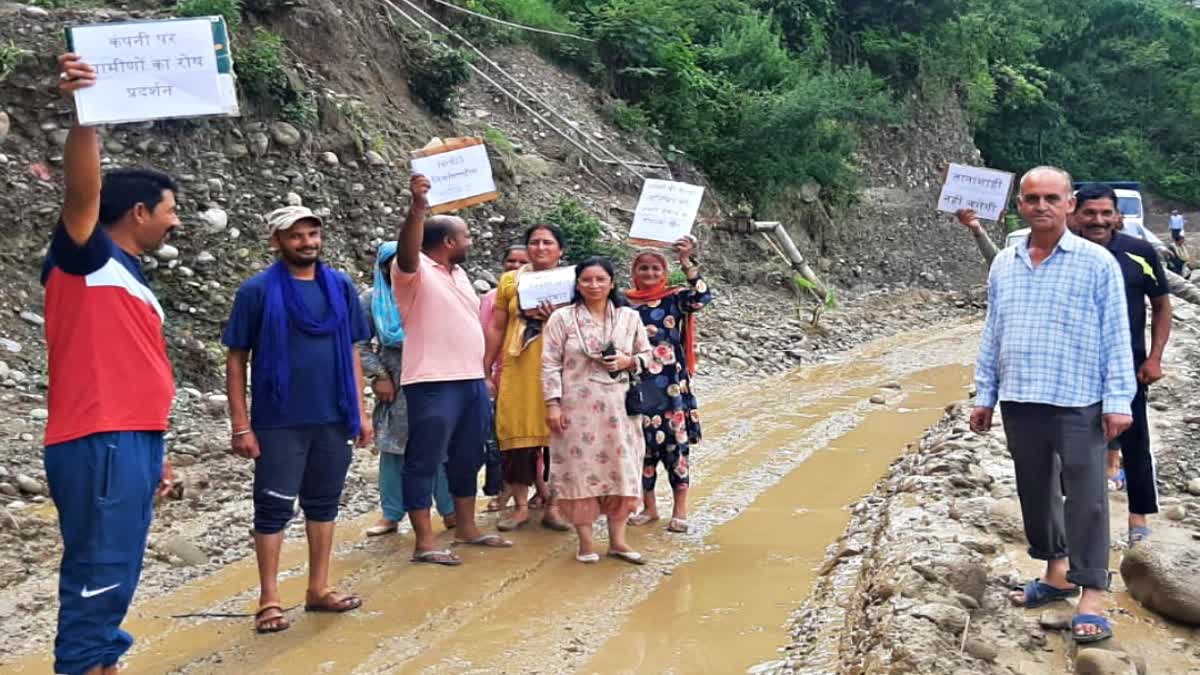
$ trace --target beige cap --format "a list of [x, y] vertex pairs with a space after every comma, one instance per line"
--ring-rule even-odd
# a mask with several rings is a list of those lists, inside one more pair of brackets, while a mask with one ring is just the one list
[[278, 231], [289, 229], [298, 222], [307, 219], [316, 221], [317, 225], [322, 225], [322, 219], [313, 213], [311, 209], [301, 206], [286, 206], [273, 211], [266, 216], [269, 237]]

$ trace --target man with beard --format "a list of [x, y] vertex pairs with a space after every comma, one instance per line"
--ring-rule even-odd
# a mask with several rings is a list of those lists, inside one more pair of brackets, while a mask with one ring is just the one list
[[1000, 402], [1008, 450], [1012, 457], [1030, 557], [1047, 562], [1043, 576], [1027, 583], [1010, 598], [1016, 604], [1030, 608], [1073, 597], [1083, 589], [1071, 626], [1075, 642], [1093, 642], [1111, 637], [1111, 626], [1100, 613], [1110, 584], [1108, 508], [1104, 449], [1132, 425], [1131, 403], [1137, 392], [1121, 266], [1102, 248], [1067, 231], [1066, 220], [1076, 207], [1069, 174], [1055, 167], [1037, 167], [1021, 177], [1018, 200], [1021, 216], [1032, 228], [1026, 241], [999, 252], [989, 272], [988, 311], [975, 370], [976, 404], [970, 419], [971, 430], [984, 434], [991, 428], [995, 406]]
[[[65, 198], [60, 220], [53, 232], [41, 279], [45, 289], [45, 328], [49, 362], [48, 419], [44, 441], [44, 464], [51, 495], [57, 509], [63, 548], [60, 570], [58, 628], [55, 643], [54, 673], [116, 675], [120, 657], [132, 646], [133, 636], [120, 629], [140, 578], [155, 494], [169, 491], [173, 477], [170, 464], [164, 461], [164, 435], [174, 394], [174, 381], [163, 335], [164, 313], [142, 272], [137, 256], [157, 249], [180, 223], [176, 208], [176, 185], [168, 175], [149, 169], [115, 169], [103, 175], [96, 128], [75, 126], [68, 133], [63, 156]], [[60, 89], [67, 98], [96, 82], [96, 71], [70, 52], [59, 57]]]
[[[1162, 265], [1153, 246], [1144, 241], [1116, 231], [1121, 215], [1117, 207], [1117, 196], [1111, 188], [1099, 183], [1083, 186], [1076, 194], [1077, 205], [1071, 221], [1073, 231], [1110, 251], [1118, 262], [1123, 275], [1138, 389], [1132, 404], [1133, 424], [1118, 440], [1123, 461], [1129, 502], [1128, 540], [1130, 545], [1138, 543], [1151, 533], [1146, 515], [1158, 512], [1156, 478], [1150, 445], [1146, 404], [1147, 387], [1162, 378], [1161, 358], [1168, 340], [1171, 326], [1171, 308]], [[1145, 344], [1146, 298], [1151, 304], [1151, 345], [1148, 353]]]
[[511, 547], [512, 543], [495, 534], [481, 534], [474, 517], [478, 470], [482, 465], [487, 431], [491, 421], [489, 394], [484, 377], [484, 337], [479, 317], [480, 301], [461, 266], [473, 241], [468, 228], [462, 218], [443, 216], [426, 217], [431, 182], [423, 175], [413, 175], [411, 182], [412, 204], [398, 235], [398, 248], [391, 271], [393, 289], [400, 315], [405, 317], [405, 356], [401, 368], [401, 380], [409, 415], [409, 434], [406, 447], [402, 489], [404, 506], [415, 534], [413, 562], [453, 566], [463, 563], [451, 550], [438, 548], [431, 522], [430, 511], [434, 480], [438, 466], [444, 464], [457, 515], [455, 543], [487, 547]]
[[[283, 531], [293, 514], [297, 498], [305, 514], [310, 564], [305, 611], [345, 613], [362, 605], [359, 597], [337, 593], [328, 586], [329, 566], [340, 497], [352, 455], [353, 438], [364, 448], [372, 442], [372, 424], [361, 399], [364, 385], [360, 355], [354, 344], [369, 339], [371, 331], [351, 279], [320, 261], [322, 220], [305, 207], [288, 206], [267, 215], [268, 237], [280, 257], [270, 268], [246, 281], [239, 290], [222, 340], [227, 347], [227, 388], [232, 429], [232, 453], [255, 460], [254, 499], [254, 537], [261, 587], [254, 628], [260, 633], [285, 631], [290, 625], [283, 613], [277, 579]], [[252, 408], [246, 406], [246, 373], [252, 358]]]

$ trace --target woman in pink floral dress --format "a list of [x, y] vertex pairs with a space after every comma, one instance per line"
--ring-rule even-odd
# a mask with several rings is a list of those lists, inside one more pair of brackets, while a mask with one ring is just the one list
[[542, 385], [547, 407], [547, 423], [551, 430], [551, 493], [557, 498], [563, 515], [575, 528], [579, 537], [578, 561], [591, 564], [600, 561], [593, 542], [593, 524], [600, 515], [607, 516], [609, 535], [609, 556], [635, 564], [644, 564], [644, 558], [625, 542], [626, 521], [640, 503], [645, 442], [640, 416], [628, 416], [624, 404], [631, 377], [649, 362], [651, 350], [646, 330], [636, 310], [630, 309], [615, 288], [614, 268], [606, 258], [592, 258], [576, 266], [576, 290], [573, 304], [555, 311], [543, 328]]

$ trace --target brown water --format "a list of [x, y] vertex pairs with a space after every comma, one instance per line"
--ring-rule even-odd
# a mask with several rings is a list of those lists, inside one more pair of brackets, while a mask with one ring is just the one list
[[[902, 449], [941, 415], [944, 404], [963, 398], [977, 327], [964, 323], [910, 333], [868, 345], [839, 363], [803, 368], [789, 376], [730, 390], [704, 401], [706, 440], [693, 451], [692, 534], [670, 536], [659, 524], [631, 531], [631, 541], [654, 563], [640, 568], [610, 560], [588, 567], [573, 561], [574, 537], [540, 530], [515, 533], [516, 548], [500, 551], [460, 550], [467, 564], [457, 570], [407, 564], [410, 536], [364, 542], [360, 535], [373, 516], [342, 524], [332, 575], [337, 586], [360, 594], [366, 603], [360, 611], [336, 617], [292, 613], [293, 628], [278, 635], [255, 636], [249, 620], [174, 620], [170, 614], [203, 611], [252, 611], [257, 589], [252, 557], [161, 598], [139, 597], [126, 627], [139, 638], [123, 672], [287, 673], [298, 672], [508, 673], [740, 672], [788, 642], [783, 622], [809, 591], [814, 569], [847, 522], [846, 506], [867, 492]], [[302, 602], [304, 550], [301, 540], [284, 547], [284, 603]], [[5, 672], [47, 672], [49, 660], [39, 655]], [[894, 381], [901, 389], [887, 389], [888, 405], [872, 405], [866, 400]], [[665, 476], [660, 479], [660, 507], [670, 512]]]

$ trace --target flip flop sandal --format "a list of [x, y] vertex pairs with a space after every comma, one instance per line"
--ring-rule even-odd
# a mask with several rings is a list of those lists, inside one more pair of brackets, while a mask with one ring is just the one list
[[462, 564], [462, 560], [455, 556], [448, 550], [433, 550], [416, 553], [412, 556], [411, 562], [441, 565], [446, 566], [458, 566]]
[[546, 529], [559, 532], [569, 532], [571, 529], [570, 525], [562, 521], [546, 518], [544, 517], [541, 521], [541, 526]]
[[398, 532], [398, 523], [390, 526], [379, 525], [375, 525], [365, 530], [365, 535], [368, 537], [375, 537]]
[[639, 514], [632, 516], [627, 520], [627, 524], [633, 526], [643, 526], [660, 520], [660, 518], [656, 516], [652, 517], [640, 512]]
[[[1112, 638], [1113, 632], [1109, 623], [1104, 617], [1092, 614], [1079, 614], [1074, 617], [1071, 622], [1072, 636], [1075, 642], [1083, 644], [1093, 643]], [[1100, 632], [1093, 634], [1082, 634], [1078, 632], [1078, 628], [1084, 625], [1088, 625], [1100, 628]]]
[[1024, 602], [1019, 606], [1029, 609], [1037, 608], [1058, 601], [1064, 601], [1079, 594], [1079, 588], [1067, 590], [1057, 588], [1044, 583], [1037, 578], [1026, 583], [1022, 588], [1016, 589], [1024, 591]]
[[633, 551], [624, 552], [622, 551], [609, 551], [606, 556], [614, 558], [636, 565], [645, 565], [647, 561], [645, 559], [639, 552]]
[[509, 548], [513, 546], [513, 542], [505, 539], [496, 534], [485, 534], [471, 540], [455, 540], [453, 544], [460, 545], [467, 545], [494, 548]]
[[[269, 603], [260, 607], [254, 615], [255, 629], [258, 634], [263, 634], [281, 632], [290, 628], [290, 623], [284, 614], [283, 607], [277, 603]], [[271, 610], [279, 610], [279, 616], [265, 617], [261, 615]], [[268, 623], [273, 624], [269, 627], [265, 627]]]
[[330, 598], [341, 595], [330, 588], [321, 594], [319, 603], [306, 603], [303, 611], [317, 613], [343, 613], [359, 608], [362, 604], [362, 600], [358, 597], [352, 594], [342, 595], [339, 599], [329, 602]]
[[497, 525], [497, 529], [503, 532], [508, 532], [520, 529], [528, 525], [531, 519], [529, 518], [521, 521], [517, 521], [511, 518], [499, 521]]
[[686, 519], [672, 518], [668, 524], [667, 531], [673, 533], [688, 533], [690, 530], [690, 526]]
[[1144, 526], [1133, 526], [1129, 528], [1128, 537], [1129, 546], [1131, 547], [1141, 542], [1149, 537], [1152, 533], [1151, 528]]
[[1114, 477], [1110, 481], [1113, 490], [1124, 490], [1126, 485], [1126, 475], [1124, 469], [1120, 469]]
[[575, 558], [578, 562], [586, 564], [595, 564], [599, 562], [600, 558], [599, 554], [594, 552], [587, 554], [577, 554]]

